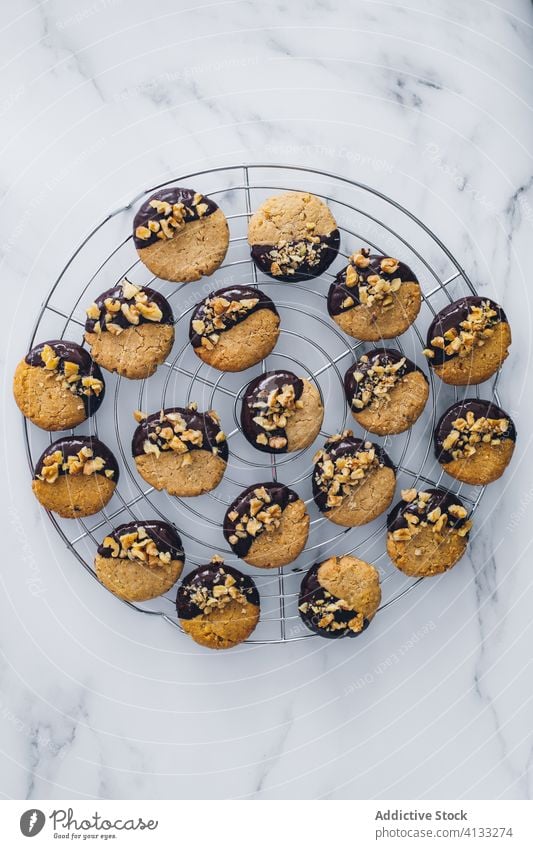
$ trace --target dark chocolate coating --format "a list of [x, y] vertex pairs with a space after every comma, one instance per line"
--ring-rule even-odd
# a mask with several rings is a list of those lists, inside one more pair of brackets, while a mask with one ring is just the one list
[[477, 398], [461, 400], [455, 403], [446, 410], [437, 423], [434, 433], [435, 456], [440, 463], [448, 463], [454, 459], [451, 453], [443, 449], [443, 442], [453, 429], [453, 421], [459, 418], [464, 418], [468, 412], [472, 412], [476, 419], [483, 417], [494, 419], [507, 419], [509, 423], [508, 429], [505, 433], [501, 434], [501, 438], [516, 441], [516, 428], [509, 414], [492, 402]]
[[100, 368], [93, 360], [89, 352], [77, 343], [66, 340], [50, 340], [33, 347], [24, 359], [29, 366], [45, 368], [41, 356], [42, 350], [47, 345], [51, 347], [60, 359], [58, 371], [64, 374], [64, 362], [69, 361], [79, 366], [79, 374], [83, 377], [90, 377], [102, 381], [102, 390], [98, 396], [93, 393], [89, 396], [76, 392], [83, 401], [87, 417], [94, 415], [100, 407], [105, 395], [105, 382]]
[[[340, 234], [338, 229], [334, 229], [328, 234], [320, 236], [320, 243], [325, 246], [321, 249], [318, 263], [313, 266], [304, 261], [292, 275], [274, 275], [269, 271], [274, 260], [268, 255], [271, 251], [276, 250], [277, 245], [261, 244], [251, 245], [251, 257], [260, 270], [278, 282], [297, 282], [318, 277], [330, 266], [337, 256], [340, 244]], [[301, 242], [287, 243], [297, 245]]]
[[[163, 410], [163, 420], [166, 413], [179, 413], [186, 423], [189, 429], [200, 431], [203, 436], [203, 444], [199, 446], [187, 442], [188, 450], [209, 450], [216, 446], [218, 450], [218, 456], [226, 462], [229, 455], [227, 442], [225, 440], [220, 443], [216, 443], [216, 437], [221, 428], [208, 414], [182, 407], [171, 407]], [[150, 415], [138, 425], [134, 432], [132, 440], [132, 453], [134, 457], [144, 455], [143, 447], [145, 440], [149, 438], [149, 434], [154, 432], [156, 427], [160, 425], [164, 426], [164, 422], [161, 422], [161, 415], [159, 411]], [[163, 442], [150, 440], [161, 446]]]
[[[120, 545], [120, 537], [128, 533], [137, 532], [139, 528], [143, 528], [156, 545], [159, 552], [170, 552], [172, 560], [184, 560], [184, 553], [182, 543], [179, 535], [173, 526], [165, 522], [154, 520], [135, 520], [116, 527], [113, 531], [106, 535], [112, 538]], [[97, 553], [104, 557], [112, 557], [112, 549], [101, 544], [97, 549]]]
[[[81, 449], [85, 447], [91, 448], [93, 452], [93, 457], [101, 457], [105, 462], [105, 467], [95, 473], [105, 475], [105, 470], [113, 470], [114, 474], [112, 480], [116, 484], [119, 478], [119, 468], [115, 457], [109, 448], [95, 436], [74, 435], [61, 437], [50, 444], [41, 455], [35, 466], [34, 479], [42, 472], [44, 459], [58, 450], [62, 451], [65, 462], [67, 457], [72, 456], [76, 456]], [[59, 472], [60, 476], [68, 472], [60, 468]]]
[[[345, 285], [347, 266], [338, 273], [328, 292], [327, 307], [330, 316], [338, 315], [360, 304], [359, 293], [359, 283], [350, 288]], [[369, 254], [370, 264], [365, 268], [354, 267], [359, 277], [359, 282], [364, 285], [369, 276], [376, 275], [389, 282], [398, 278], [403, 282], [411, 282], [418, 283], [417, 278], [409, 266], [404, 263], [400, 262], [397, 270], [393, 273], [383, 272], [380, 263], [386, 257], [376, 254]], [[343, 307], [342, 304], [347, 297], [351, 297], [355, 303], [349, 307]]]
[[[417, 499], [412, 502], [407, 502], [402, 500], [398, 502], [387, 516], [387, 528], [390, 533], [399, 530], [410, 526], [404, 516], [408, 513], [413, 514], [423, 520], [424, 515], [439, 507], [444, 514], [451, 505], [465, 506], [459, 497], [453, 493], [447, 490], [439, 488], [429, 488], [424, 490], [420, 490], [431, 494], [431, 498], [427, 501], [423, 511], [418, 508]], [[468, 515], [463, 518], [458, 518], [448, 514], [448, 527], [458, 529], [462, 527], [468, 519]]]
[[[278, 504], [283, 511], [289, 504], [298, 501], [299, 497], [297, 493], [283, 484], [272, 482], [256, 483], [244, 490], [232, 503], [226, 512], [223, 525], [223, 533], [225, 538], [235, 554], [242, 558], [247, 554], [256, 538], [248, 535], [244, 538], [238, 538], [238, 542], [234, 545], [229, 542], [229, 537], [235, 534], [236, 526], [244, 515], [249, 512], [250, 503], [254, 497], [254, 490], [264, 487], [272, 498], [270, 504]], [[229, 520], [229, 514], [233, 511], [238, 512], [238, 517], [233, 520]]]
[[496, 311], [493, 323], [507, 322], [506, 316], [502, 308], [495, 302], [488, 298], [476, 296], [466, 296], [448, 305], [437, 314], [428, 328], [427, 337], [427, 348], [434, 352], [434, 357], [430, 358], [429, 362], [434, 368], [455, 357], [457, 353], [446, 354], [443, 349], [431, 347], [431, 340], [436, 337], [443, 336], [449, 330], [453, 328], [459, 332], [461, 329], [460, 324], [467, 319], [472, 307], [479, 306], [484, 302], [488, 302], [491, 308]]
[[258, 434], [265, 434], [269, 437], [286, 437], [286, 432], [284, 428], [277, 428], [268, 432], [253, 421], [254, 417], [261, 415], [263, 409], [252, 407], [255, 401], [266, 399], [271, 391], [279, 389], [288, 384], [294, 386], [296, 401], [301, 397], [303, 390], [303, 381], [291, 372], [282, 370], [278, 370], [264, 373], [253, 380], [247, 386], [243, 396], [241, 411], [241, 424], [244, 436], [257, 449], [269, 454], [281, 454], [287, 452], [287, 446], [276, 450], [268, 445], [262, 445], [256, 442]]
[[[364, 388], [365, 381], [363, 380], [358, 383], [353, 376], [355, 371], [359, 371], [364, 375], [376, 364], [384, 366], [399, 362], [404, 356], [397, 348], [374, 348], [367, 352], [368, 362], [361, 361], [360, 359], [353, 365], [348, 368], [344, 378], [344, 384], [346, 397], [349, 405], [351, 406], [355, 398], [360, 397]], [[421, 373], [427, 381], [425, 374], [418, 366], [409, 359], [405, 357], [405, 363], [396, 373], [400, 378], [409, 373], [417, 371]]]
[[[100, 310], [100, 315], [98, 319], [87, 318], [85, 325], [85, 331], [89, 333], [93, 333], [96, 322], [100, 321], [101, 330], [106, 331], [106, 324], [104, 320], [106, 313], [104, 301], [109, 298], [120, 301], [121, 304], [126, 304], [131, 305], [136, 302], [132, 299], [126, 299], [123, 295], [122, 285], [119, 285], [107, 290], [98, 296], [94, 301]], [[161, 320], [158, 322], [151, 321], [139, 314], [139, 324], [147, 323], [148, 324], [174, 324], [174, 319], [172, 310], [168, 301], [159, 293], [148, 287], [142, 287], [142, 291], [148, 296], [148, 300], [156, 304], [163, 314]], [[113, 323], [125, 329], [139, 325], [132, 325], [121, 311], [113, 314]]]
[[[159, 241], [156, 233], [152, 233], [150, 239], [140, 239], [134, 234], [138, 226], [147, 226], [149, 221], [159, 221], [166, 217], [149, 205], [151, 200], [165, 201], [172, 205], [178, 203], [185, 204], [184, 219], [186, 223], [200, 218], [195, 208], [192, 204], [196, 190], [178, 187], [167, 187], [157, 191], [146, 200], [136, 213], [133, 224], [133, 236], [135, 247], [141, 250]], [[219, 207], [214, 201], [203, 195], [201, 202], [207, 205], [207, 210], [201, 217], [204, 218], [214, 213]]]
[[[347, 435], [342, 437], [342, 439], [331, 443], [327, 441], [323, 447], [333, 462], [339, 457], [354, 455], [361, 451], [365, 451], [365, 440], [352, 436]], [[327, 501], [328, 494], [327, 491], [323, 491], [317, 481], [317, 476], [319, 472], [319, 461], [315, 466], [313, 473], [312, 482], [313, 496], [318, 509], [322, 512], [328, 512]], [[389, 456], [381, 446], [376, 443], [370, 443], [376, 452], [376, 456], [381, 464], [394, 470], [396, 469]]]
[[264, 309], [270, 309], [274, 314], [279, 315], [273, 301], [258, 288], [243, 286], [229, 286], [213, 292], [196, 305], [192, 313], [189, 331], [189, 339], [194, 348], [201, 347], [201, 336], [194, 332], [192, 322], [196, 320], [205, 320], [206, 301], [215, 297], [220, 297], [232, 301], [239, 301], [258, 298], [258, 303], [251, 309], [231, 320], [224, 315], [222, 317], [225, 327], [214, 330], [217, 334], [227, 330], [244, 321], [254, 312]]
[[[315, 563], [305, 575], [301, 584], [298, 602], [299, 606], [306, 602], [313, 604], [322, 600], [326, 602], [336, 600], [335, 596], [326, 597], [326, 591], [319, 582], [318, 573], [321, 564]], [[299, 615], [306, 626], [315, 633], [324, 638], [335, 639], [348, 637], [352, 638], [358, 636], [369, 626], [369, 620], [365, 618], [361, 631], [356, 632], [348, 628], [331, 631], [318, 625], [318, 621], [323, 615], [314, 613], [310, 609], [305, 613], [299, 610]], [[355, 610], [338, 610], [333, 612], [334, 621], [340, 623], [347, 623], [359, 613]]]
[[[196, 604], [191, 601], [191, 597], [199, 587], [205, 586], [210, 590], [219, 583], [224, 584], [226, 575], [231, 575], [236, 581], [235, 587], [244, 595], [249, 603], [259, 607], [260, 599], [257, 588], [251, 577], [242, 573], [233, 567], [220, 563], [211, 563], [197, 568], [185, 577], [177, 591], [176, 606], [178, 617], [184, 620], [189, 620], [204, 614]], [[220, 574], [222, 569], [225, 574]]]

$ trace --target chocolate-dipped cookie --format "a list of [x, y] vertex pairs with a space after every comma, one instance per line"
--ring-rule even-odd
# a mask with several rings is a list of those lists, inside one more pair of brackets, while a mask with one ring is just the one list
[[177, 614], [182, 628], [194, 641], [203, 646], [214, 649], [225, 649], [233, 647], [246, 640], [256, 627], [260, 613], [260, 598], [255, 584], [251, 577], [243, 574], [235, 568], [225, 565], [221, 558], [215, 556], [209, 564], [199, 567], [186, 576], [178, 589], [176, 602]]
[[327, 638], [356, 637], [366, 629], [377, 611], [381, 600], [381, 592], [378, 572], [375, 567], [351, 555], [331, 557], [319, 564], [315, 564], [306, 574], [302, 580], [299, 597], [299, 613], [305, 625], [320, 636]]
[[170, 353], [174, 339], [174, 320], [170, 304], [162, 295], [147, 287], [141, 288], [124, 278], [120, 284], [102, 293], [86, 310], [85, 339], [90, 347], [93, 359], [107, 370], [131, 379], [149, 378]]
[[387, 453], [377, 444], [354, 437], [351, 431], [347, 430], [343, 433], [331, 436], [314, 458], [315, 465], [312, 478], [313, 494], [317, 507], [328, 519], [336, 524], [348, 527], [360, 526], [373, 520], [388, 508], [394, 495], [396, 480], [395, 469]]
[[387, 551], [394, 565], [407, 575], [415, 577], [427, 577], [442, 573], [453, 567], [465, 552], [472, 523], [468, 518], [468, 512], [457, 495], [442, 489], [418, 490], [414, 489], [402, 490], [402, 499], [393, 509], [387, 517]]
[[103, 509], [112, 497], [119, 477], [118, 463], [109, 448], [96, 437], [76, 435], [59, 438], [46, 448], [35, 466], [32, 488], [35, 495], [43, 507], [56, 513], [65, 518], [78, 518], [91, 515]]
[[301, 450], [311, 445], [320, 431], [324, 414], [320, 393], [313, 383], [304, 378], [300, 378], [288, 371], [278, 370], [264, 373], [250, 382], [244, 392], [241, 411], [241, 422], [243, 433], [247, 440], [261, 451], [277, 454]]
[[508, 349], [512, 341], [510, 327], [503, 309], [491, 299], [468, 295], [449, 305], [439, 312], [430, 325], [427, 335], [427, 346], [424, 353], [435, 373], [447, 384], [458, 385], [478, 384], [490, 378], [501, 366], [508, 355]]
[[204, 275], [211, 275], [223, 262], [229, 243], [229, 231], [226, 217], [213, 200], [191, 189], [172, 187], [158, 190], [140, 207], [135, 216], [133, 225], [134, 243], [141, 260], [155, 276], [174, 282], [186, 282], [198, 280]]
[[279, 483], [267, 482], [253, 485], [246, 489], [235, 499], [226, 512], [223, 528], [224, 535], [234, 553], [250, 565], [262, 568], [271, 568], [284, 566], [297, 558], [304, 549], [308, 536], [310, 520], [306, 510], [305, 504], [293, 490]]
[[195, 403], [186, 408], [180, 407], [168, 408], [147, 416], [137, 412], [135, 417], [140, 422], [134, 433], [132, 441], [132, 452], [139, 475], [157, 490], [165, 490], [171, 495], [186, 497], [199, 495], [213, 489], [220, 483], [226, 468], [228, 457], [228, 448], [225, 435], [221, 429], [219, 417], [214, 411], [198, 412]]
[[451, 476], [463, 482], [473, 485], [484, 485], [496, 480], [502, 475], [511, 460], [516, 440], [516, 429], [510, 416], [498, 406], [489, 401], [474, 398], [463, 400], [452, 405], [441, 417], [435, 429], [434, 435], [436, 456], [445, 471]]
[[76, 343], [65, 340], [51, 340], [35, 346], [17, 366], [14, 377], [13, 388], [15, 400], [23, 415], [39, 427], [48, 431], [66, 430], [77, 426], [95, 413], [101, 404], [105, 393], [105, 386], [101, 370], [86, 350]]
[[184, 563], [184, 554], [180, 537], [174, 528], [168, 523], [156, 520], [135, 520], [119, 526], [104, 538], [97, 550], [95, 561], [95, 569], [97, 576], [104, 586], [119, 597], [128, 601], [144, 601], [162, 595], [172, 587], [181, 574]]
[[361, 248], [359, 252], [353, 254], [347, 266], [339, 273], [329, 289], [327, 304], [329, 314], [345, 333], [360, 340], [373, 341], [392, 338], [405, 332], [417, 317], [421, 304], [421, 290], [415, 274], [407, 265], [394, 258], [371, 254], [369, 249]]
[[189, 337], [195, 352], [205, 363], [222, 371], [237, 372], [249, 368], [264, 359], [275, 347], [279, 334], [279, 315], [272, 300], [257, 288], [244, 286], [229, 286], [210, 294], [194, 308], [191, 319]]
[[288, 192], [267, 199], [252, 216], [249, 223], [248, 236], [252, 258], [261, 271], [282, 282], [294, 282], [319, 276], [331, 265], [337, 254], [340, 242], [340, 236], [335, 219], [325, 203], [312, 194], [300, 192]]
[[366, 430], [379, 435], [398, 434], [412, 426], [424, 410], [429, 394], [429, 383], [422, 371], [410, 360], [404, 356], [397, 349], [375, 348], [360, 357], [358, 361], [347, 370], [344, 380], [345, 394], [354, 419]]

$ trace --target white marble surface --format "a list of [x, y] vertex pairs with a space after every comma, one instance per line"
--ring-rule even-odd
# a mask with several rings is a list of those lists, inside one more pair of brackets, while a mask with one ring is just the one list
[[[4, 797], [25, 798], [523, 798], [531, 796], [531, 568], [529, 552], [533, 491], [527, 463], [531, 420], [531, 309], [529, 263], [533, 216], [531, 145], [531, 8], [526, 0], [504, 2], [319, 0], [210, 2], [115, 0], [23, 0], [3, 7], [0, 38], [2, 57], [0, 191], [0, 254], [5, 322], [1, 340], [5, 370], [3, 428], [5, 545], [1, 571], [0, 662], [0, 792]], [[482, 501], [470, 556], [442, 580], [426, 583], [384, 613], [360, 640], [338, 644], [318, 640], [213, 654], [200, 650], [167, 625], [127, 610], [99, 587], [62, 548], [29, 491], [20, 421], [8, 391], [12, 370], [25, 349], [35, 314], [73, 247], [103, 215], [145, 186], [199, 169], [245, 161], [297, 162], [365, 181], [401, 201], [434, 228], [462, 262], [477, 286], [504, 302], [516, 338], [501, 380], [501, 399], [515, 417], [520, 437], [512, 468]]]

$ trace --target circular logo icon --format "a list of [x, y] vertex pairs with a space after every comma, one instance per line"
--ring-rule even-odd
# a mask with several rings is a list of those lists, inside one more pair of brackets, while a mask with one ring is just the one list
[[23, 835], [27, 837], [33, 837], [40, 833], [44, 826], [46, 819], [45, 815], [41, 810], [35, 809], [29, 809], [23, 813], [20, 819], [20, 829]]

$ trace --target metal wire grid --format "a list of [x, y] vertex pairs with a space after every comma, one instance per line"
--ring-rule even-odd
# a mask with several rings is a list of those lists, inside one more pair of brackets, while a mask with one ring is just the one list
[[[107, 509], [89, 519], [61, 520], [49, 512], [49, 518], [60, 537], [90, 575], [96, 578], [92, 563], [95, 548], [113, 525], [132, 519], [158, 517], [175, 522], [186, 545], [186, 569], [206, 562], [213, 551], [222, 552], [228, 561], [241, 565], [221, 542], [221, 520], [228, 505], [248, 483], [233, 474], [255, 465], [255, 482], [290, 472], [285, 482], [303, 496], [302, 487], [307, 486], [306, 503], [312, 515], [310, 541], [305, 553], [293, 566], [275, 570], [244, 570], [253, 576], [261, 593], [261, 623], [251, 644], [278, 643], [315, 637], [300, 623], [296, 603], [301, 572], [326, 553], [371, 552], [371, 560], [380, 570], [384, 598], [380, 611], [401, 599], [421, 581], [405, 579], [387, 561], [384, 546], [385, 522], [378, 520], [363, 528], [340, 529], [315, 511], [310, 491], [311, 459], [317, 445], [294, 455], [270, 455], [269, 459], [245, 444], [239, 427], [240, 397], [252, 374], [229, 375], [207, 368], [190, 350], [187, 327], [194, 304], [209, 291], [227, 283], [219, 279], [237, 273], [244, 282], [268, 288], [281, 314], [282, 344], [259, 366], [263, 372], [281, 358], [282, 366], [311, 379], [326, 401], [322, 378], [334, 378], [343, 398], [342, 373], [366, 347], [344, 335], [327, 315], [324, 297], [337, 270], [335, 265], [317, 281], [283, 285], [259, 274], [246, 249], [246, 225], [251, 212], [267, 194], [297, 189], [311, 190], [329, 204], [337, 218], [342, 239], [338, 267], [357, 246], [368, 245], [383, 256], [393, 253], [383, 249], [383, 237], [394, 239], [400, 248], [396, 253], [409, 264], [418, 263], [423, 276], [435, 282], [422, 296], [430, 316], [463, 293], [476, 294], [474, 287], [457, 261], [429, 228], [398, 203], [366, 185], [310, 167], [261, 165], [229, 166], [189, 174], [143, 191], [125, 206], [114, 211], [86, 237], [61, 272], [39, 313], [29, 345], [54, 335], [63, 339], [81, 335], [84, 322], [82, 310], [97, 294], [127, 275], [147, 274], [133, 249], [131, 233], [132, 208], [160, 187], [172, 184], [189, 185], [215, 198], [226, 212], [232, 233], [228, 256], [207, 289], [199, 294], [195, 284], [170, 285], [152, 277], [138, 282], [160, 289], [173, 305], [176, 325], [175, 353], [157, 372], [158, 405], [150, 401], [150, 410], [198, 399], [199, 390], [206, 396], [202, 409], [219, 409], [224, 403], [235, 424], [227, 434], [230, 458], [223, 484], [202, 499], [163, 499], [137, 475], [131, 460], [129, 445], [132, 429], [123, 432], [122, 414], [146, 408], [147, 395], [157, 377], [134, 383], [106, 374], [107, 393], [113, 396], [112, 439], [101, 431], [109, 422], [109, 396], [89, 426], [116, 454], [121, 466], [121, 481]], [[399, 456], [392, 458], [406, 486], [438, 486], [445, 475], [439, 466], [436, 474], [426, 471], [437, 414], [437, 388], [443, 388], [429, 370], [430, 396], [425, 446], [412, 445], [412, 429], [404, 434]], [[174, 606], [175, 590], [152, 602], [140, 604], [121, 602], [143, 613], [159, 616], [179, 629]], [[67, 275], [90, 269], [92, 244], [103, 233], [110, 242], [110, 252], [98, 244], [94, 253], [96, 268], [68, 306], [62, 304], [70, 299]], [[406, 354], [406, 338], [415, 347], [420, 362], [427, 323], [421, 317], [401, 339], [387, 340]], [[384, 220], [390, 213], [436, 250], [436, 261], [429, 261], [414, 243]], [[37, 429], [24, 420], [24, 437], [31, 470], [43, 447]], [[474, 512], [485, 488], [471, 488], [448, 479], [442, 484], [456, 492]], [[343, 399], [342, 410], [333, 427], [321, 430], [322, 438], [347, 427], [347, 409]], [[112, 223], [123, 217], [124, 230], [117, 243]], [[401, 437], [388, 437], [382, 442], [388, 451], [401, 442]], [[320, 366], [309, 364], [310, 348], [324, 361]], [[183, 310], [176, 303], [188, 291], [190, 303]], [[435, 267], [449, 265], [452, 272], [443, 277]], [[132, 405], [131, 389], [138, 384], [137, 403]], [[371, 203], [382, 207], [379, 216], [370, 211]], [[211, 187], [211, 180], [224, 180], [222, 187]], [[418, 453], [417, 462], [406, 462], [407, 456]], [[498, 402], [495, 380], [490, 393]], [[316, 342], [316, 335], [325, 334], [326, 342]], [[446, 405], [459, 396], [455, 388]], [[200, 539], [195, 528], [204, 522]], [[230, 201], [236, 211], [225, 210]], [[49, 332], [50, 318], [56, 333]], [[352, 202], [361, 196], [363, 205]], [[125, 478], [130, 491], [123, 490]], [[379, 238], [368, 236], [377, 230]], [[44, 436], [51, 441], [57, 434]]]

